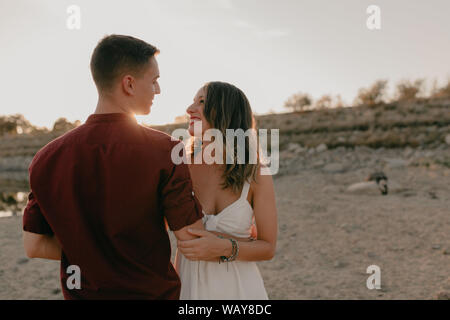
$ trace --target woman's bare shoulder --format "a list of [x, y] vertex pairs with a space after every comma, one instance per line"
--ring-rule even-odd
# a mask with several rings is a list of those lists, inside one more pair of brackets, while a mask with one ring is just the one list
[[268, 170], [265, 169], [268, 168], [263, 166], [263, 165], [260, 165], [257, 170], [255, 182], [254, 180], [251, 184], [251, 188], [252, 188], [254, 192], [256, 192], [264, 190], [268, 190], [272, 189], [273, 191], [273, 180], [272, 175], [268, 174]]

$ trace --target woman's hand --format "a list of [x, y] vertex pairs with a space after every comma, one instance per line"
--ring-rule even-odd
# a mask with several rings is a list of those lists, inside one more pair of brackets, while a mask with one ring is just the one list
[[221, 256], [230, 256], [232, 251], [232, 246], [230, 241], [226, 239], [221, 239], [212, 233], [205, 230], [190, 229], [187, 231], [193, 235], [200, 237], [199, 238], [191, 240], [180, 241], [179, 239], [177, 242], [178, 248], [180, 251], [188, 260], [195, 261], [201, 260], [206, 261], [213, 261], [218, 262]]

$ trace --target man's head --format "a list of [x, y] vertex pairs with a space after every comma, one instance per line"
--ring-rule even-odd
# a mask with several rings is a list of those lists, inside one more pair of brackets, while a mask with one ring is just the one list
[[128, 111], [140, 115], [149, 113], [154, 95], [160, 93], [160, 88], [158, 82], [159, 74], [159, 70], [155, 55], [160, 52], [157, 48], [139, 39], [130, 36], [120, 35], [111, 35], [103, 38], [97, 45], [92, 55], [90, 65], [92, 75], [100, 96], [107, 97], [122, 105]]

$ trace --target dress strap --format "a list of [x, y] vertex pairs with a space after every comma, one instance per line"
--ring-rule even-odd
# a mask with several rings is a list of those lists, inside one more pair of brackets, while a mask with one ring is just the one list
[[241, 198], [245, 199], [247, 198], [250, 186], [250, 184], [246, 181], [245, 180], [242, 191], [240, 199]]

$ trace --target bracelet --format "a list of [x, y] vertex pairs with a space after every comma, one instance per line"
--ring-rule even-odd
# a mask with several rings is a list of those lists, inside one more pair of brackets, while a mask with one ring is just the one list
[[[227, 239], [232, 243], [232, 252], [230, 256], [229, 257], [223, 256], [220, 257], [219, 264], [222, 260], [222, 262], [230, 262], [235, 260], [239, 252], [239, 247], [237, 241], [231, 238]], [[226, 239], [225, 238], [219, 235], [218, 237], [222, 239]]]
[[235, 247], [234, 246], [234, 251], [231, 258], [227, 261], [232, 261], [236, 260], [237, 257], [239, 252], [239, 247], [238, 242], [233, 239]]
[[226, 258], [226, 262], [230, 262], [235, 260], [237, 251], [238, 250], [237, 243], [234, 239], [230, 238], [229, 240], [231, 241], [232, 245], [232, 252], [230, 257]]

